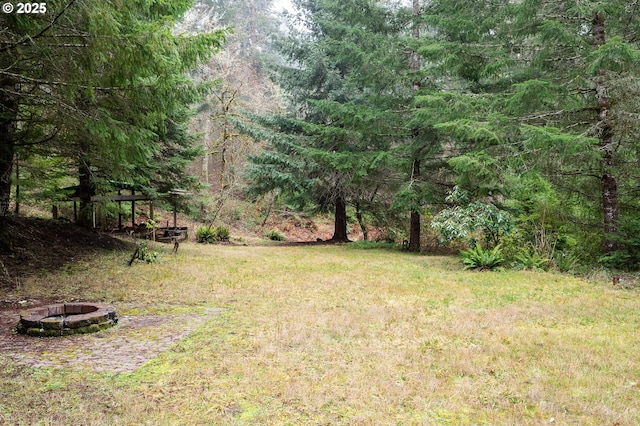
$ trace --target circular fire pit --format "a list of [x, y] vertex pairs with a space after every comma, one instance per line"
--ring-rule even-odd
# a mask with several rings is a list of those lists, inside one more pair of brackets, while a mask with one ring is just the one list
[[67, 303], [63, 304], [54, 304], [28, 310], [22, 313], [16, 330], [22, 334], [41, 337], [62, 336], [96, 332], [110, 327], [116, 324], [118, 319], [114, 307], [106, 305], [83, 303]]

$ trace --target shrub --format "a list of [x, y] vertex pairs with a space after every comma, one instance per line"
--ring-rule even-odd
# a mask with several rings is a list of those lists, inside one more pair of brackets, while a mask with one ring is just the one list
[[[501, 242], [503, 238], [515, 231], [515, 220], [508, 212], [499, 209], [494, 205], [477, 201], [469, 204], [456, 206], [442, 210], [434, 216], [431, 222], [431, 226], [440, 236], [441, 242], [446, 243], [458, 240], [469, 241], [475, 245], [475, 234], [480, 233], [484, 240], [484, 244], [488, 246], [494, 246]], [[457, 202], [466, 201], [469, 195], [456, 189], [447, 197], [447, 201]]]
[[159, 252], [153, 251], [149, 251], [147, 242], [142, 242], [138, 244], [138, 247], [135, 251], [129, 262], [130, 267], [136, 259], [143, 261], [147, 263], [154, 263], [158, 261]]
[[155, 263], [158, 259], [159, 253], [156, 251], [150, 251], [147, 242], [141, 242], [139, 245], [139, 259], [144, 261], [147, 263]]
[[515, 257], [515, 261], [513, 266], [518, 269], [541, 270], [546, 270], [550, 263], [550, 259], [542, 254], [537, 252], [536, 250], [524, 249], [519, 252]]
[[202, 226], [196, 229], [196, 238], [197, 242], [202, 243], [214, 243], [224, 241], [228, 241], [230, 237], [230, 231], [228, 227], [221, 225], [217, 227], [207, 226]]
[[495, 246], [494, 248], [485, 250], [477, 243], [474, 247], [468, 250], [461, 251], [462, 261], [465, 265], [465, 269], [492, 270], [503, 270], [502, 265], [505, 259], [502, 253], [502, 250], [500, 245]]
[[230, 229], [225, 226], [221, 225], [215, 228], [215, 234], [218, 241], [229, 241], [230, 237]]
[[616, 270], [633, 271], [640, 270], [640, 219], [633, 219], [625, 218], [620, 221], [618, 234], [614, 239], [617, 249], [600, 257], [600, 262], [607, 268]]
[[285, 237], [280, 231], [276, 229], [273, 229], [265, 233], [265, 237], [273, 241], [284, 241]]
[[556, 251], [554, 257], [554, 261], [557, 268], [562, 272], [570, 272], [574, 271], [579, 265], [579, 258], [573, 254], [569, 252], [561, 251]]
[[202, 243], [216, 243], [215, 228], [208, 226], [202, 226], [197, 228], [196, 233], [196, 238], [197, 242]]

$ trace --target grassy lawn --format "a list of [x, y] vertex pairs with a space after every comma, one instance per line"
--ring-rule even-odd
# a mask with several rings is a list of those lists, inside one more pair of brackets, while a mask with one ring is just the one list
[[282, 425], [432, 425], [538, 425], [542, 424], [611, 425], [640, 425], [640, 293], [636, 290], [620, 290], [566, 276], [532, 272], [466, 272], [454, 258], [415, 256], [393, 251], [361, 250], [340, 246], [280, 247], [238, 247], [183, 244], [178, 255], [161, 254], [160, 263], [126, 265], [129, 253], [107, 255], [45, 277], [34, 277], [8, 297], [76, 298], [113, 303], [120, 312], [129, 306], [176, 305], [185, 310], [213, 307], [226, 309], [187, 337], [133, 373], [99, 373], [90, 371], [23, 367], [0, 355], [0, 424], [39, 424]]

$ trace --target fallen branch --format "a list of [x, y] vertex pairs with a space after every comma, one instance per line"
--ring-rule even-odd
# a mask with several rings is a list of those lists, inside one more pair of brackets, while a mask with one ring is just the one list
[[138, 247], [133, 254], [129, 262], [129, 266], [132, 266], [133, 262], [137, 259], [140, 259], [140, 248]]

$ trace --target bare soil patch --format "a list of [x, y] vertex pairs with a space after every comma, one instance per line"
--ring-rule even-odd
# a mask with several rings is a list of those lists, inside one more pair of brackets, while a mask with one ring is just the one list
[[109, 235], [86, 229], [71, 223], [53, 220], [19, 217], [8, 217], [0, 225], [0, 289], [13, 287], [21, 278], [35, 272], [44, 270], [52, 273], [67, 264], [75, 262], [101, 251], [126, 250], [133, 250], [135, 246], [132, 242], [127, 242]]
[[[18, 334], [14, 331], [22, 309], [8, 306], [0, 309], [0, 353], [22, 366], [82, 369], [120, 373], [134, 371], [166, 350], [193, 331], [205, 323], [209, 319], [223, 310], [214, 308], [204, 308], [188, 313], [182, 313], [155, 315], [120, 316], [118, 324], [113, 328], [92, 334], [50, 338], [37, 338]], [[42, 304], [41, 301], [31, 301], [30, 303]]]

